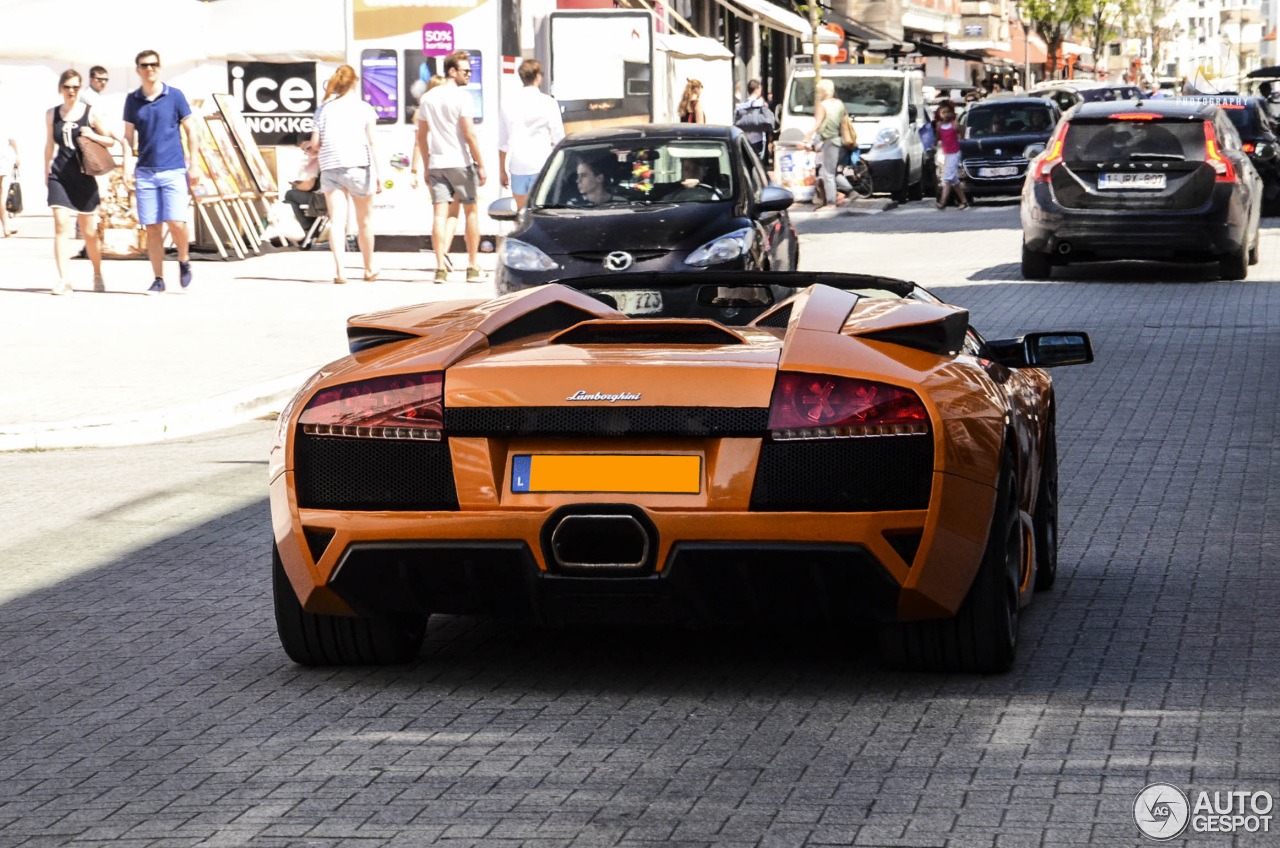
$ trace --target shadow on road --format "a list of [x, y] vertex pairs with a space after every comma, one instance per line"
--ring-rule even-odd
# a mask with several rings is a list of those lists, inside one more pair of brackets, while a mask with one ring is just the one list
[[[1118, 261], [1085, 263], [1053, 267], [1052, 282], [1091, 282], [1153, 284], [1220, 282], [1216, 263], [1181, 264], [1168, 262]], [[974, 281], [999, 281], [1020, 280], [1020, 263], [1013, 262], [989, 266], [975, 271], [967, 279]], [[1271, 282], [1254, 278], [1256, 270], [1252, 269], [1248, 282]]]

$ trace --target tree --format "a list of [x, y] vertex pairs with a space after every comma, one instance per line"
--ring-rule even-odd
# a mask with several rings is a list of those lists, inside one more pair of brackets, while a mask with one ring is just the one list
[[1100, 62], [1107, 44], [1121, 35], [1121, 23], [1129, 20], [1138, 13], [1141, 0], [1091, 0], [1083, 21], [1083, 29], [1091, 47], [1095, 62]]
[[1051, 78], [1057, 69], [1057, 61], [1062, 42], [1069, 33], [1083, 22], [1090, 9], [1091, 0], [1022, 0], [1022, 14], [1030, 21], [1032, 26], [1045, 42], [1047, 49], [1047, 72]]

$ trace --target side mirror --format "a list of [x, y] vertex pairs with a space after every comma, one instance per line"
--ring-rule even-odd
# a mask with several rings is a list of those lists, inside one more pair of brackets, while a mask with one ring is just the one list
[[790, 191], [778, 186], [767, 186], [762, 189], [758, 200], [755, 205], [757, 212], [763, 212], [782, 211], [790, 207], [794, 201], [794, 196]]
[[487, 212], [490, 218], [500, 221], [513, 221], [518, 218], [519, 212], [516, 201], [514, 197], [505, 197], [497, 200], [489, 205]]
[[1274, 144], [1266, 142], [1262, 142], [1257, 145], [1255, 149], [1255, 155], [1260, 159], [1264, 161], [1269, 161], [1276, 158], [1278, 151]]
[[909, 122], [914, 123], [919, 119], [919, 111], [917, 106], [913, 104], [908, 104], [908, 114]]
[[1089, 335], [1080, 331], [1032, 333], [1015, 339], [989, 341], [988, 345], [996, 361], [1007, 367], [1016, 368], [1028, 367], [1047, 368], [1070, 365], [1087, 364], [1095, 361]]

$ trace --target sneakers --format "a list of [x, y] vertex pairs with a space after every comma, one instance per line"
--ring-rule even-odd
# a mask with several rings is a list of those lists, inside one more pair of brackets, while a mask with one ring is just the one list
[[94, 292], [99, 293], [106, 293], [105, 282], [101, 274], [95, 274], [93, 278]]
[[180, 285], [182, 289], [187, 289], [190, 285], [193, 278], [190, 261], [184, 262], [179, 261], [180, 279]]
[[147, 290], [145, 294], [152, 295], [162, 294], [166, 291], [164, 280], [158, 276]]
[[448, 271], [442, 268], [435, 271], [434, 282], [438, 284], [448, 282]]
[[485, 273], [480, 267], [468, 267], [466, 274], [466, 281], [469, 283], [477, 283], [485, 281]]
[[51, 289], [51, 294], [56, 296], [72, 294], [74, 290], [71, 283], [59, 280]]

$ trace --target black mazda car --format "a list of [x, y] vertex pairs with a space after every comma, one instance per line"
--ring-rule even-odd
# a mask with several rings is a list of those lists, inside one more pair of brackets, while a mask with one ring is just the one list
[[557, 146], [530, 193], [527, 207], [517, 214], [513, 198], [505, 198], [489, 205], [490, 217], [519, 222], [502, 244], [496, 278], [498, 292], [503, 293], [573, 277], [658, 271], [751, 270], [796, 271], [799, 257], [798, 240], [787, 211], [793, 195], [769, 183], [766, 172], [741, 131], [733, 127], [675, 124], [625, 127], [572, 134]]
[[1222, 279], [1245, 279], [1248, 264], [1257, 263], [1262, 183], [1231, 121], [1217, 105], [1166, 99], [1083, 104], [1072, 109], [1059, 124], [1044, 153], [1034, 160], [1023, 187], [1021, 206], [1023, 241], [1021, 271], [1027, 279], [1048, 279], [1053, 264], [1115, 259], [1148, 259], [1199, 262], [1217, 261]]
[[[1030, 161], [1043, 150], [1061, 114], [1052, 101], [1035, 98], [998, 98], [975, 103], [959, 119], [961, 154], [959, 177], [964, 190], [970, 196], [1018, 196]], [[940, 153], [937, 158], [940, 189], [944, 160]]]
[[1263, 215], [1274, 215], [1280, 212], [1280, 143], [1274, 133], [1267, 109], [1267, 101], [1261, 97], [1246, 97], [1235, 95], [1199, 95], [1180, 99], [1186, 101], [1209, 103], [1216, 105], [1224, 111], [1235, 127], [1241, 139], [1243, 149], [1248, 155], [1263, 181], [1264, 190]]

